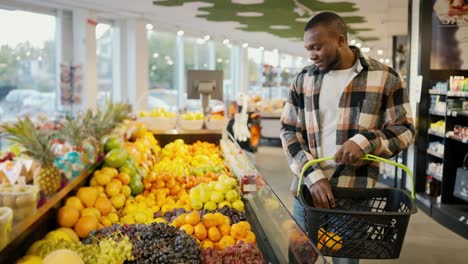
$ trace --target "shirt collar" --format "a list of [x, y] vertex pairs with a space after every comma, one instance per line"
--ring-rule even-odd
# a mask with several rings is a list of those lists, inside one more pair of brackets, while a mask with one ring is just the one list
[[[369, 57], [361, 51], [358, 47], [354, 46], [350, 46], [351, 50], [357, 55], [360, 63], [358, 64], [357, 68], [357, 72], [360, 72], [364, 69], [368, 70], [372, 70], [373, 68], [369, 61]], [[319, 69], [318, 68], [315, 64], [312, 64], [309, 69], [308, 72], [309, 76], [312, 75], [317, 74]]]

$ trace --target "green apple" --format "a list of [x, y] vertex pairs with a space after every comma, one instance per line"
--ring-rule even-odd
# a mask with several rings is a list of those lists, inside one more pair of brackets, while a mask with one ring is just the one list
[[237, 200], [232, 203], [232, 208], [233, 208], [239, 211], [244, 211], [244, 204], [241, 200]]
[[216, 203], [212, 201], [208, 201], [208, 202], [204, 204], [204, 209], [209, 211], [213, 211], [217, 209], [217, 207]]
[[211, 193], [210, 200], [216, 203], [220, 203], [220, 202], [224, 201], [224, 197], [223, 194], [217, 191], [214, 191]]
[[228, 190], [230, 191], [226, 192], [225, 196], [227, 201], [232, 202], [236, 201], [237, 199], [238, 201], [238, 194], [236, 190]]
[[215, 186], [215, 190], [221, 192], [221, 193], [225, 193], [231, 188], [228, 185], [222, 182], [217, 182]]
[[200, 200], [194, 199], [192, 199], [191, 204], [192, 209], [197, 210], [201, 210], [203, 208], [203, 204]]

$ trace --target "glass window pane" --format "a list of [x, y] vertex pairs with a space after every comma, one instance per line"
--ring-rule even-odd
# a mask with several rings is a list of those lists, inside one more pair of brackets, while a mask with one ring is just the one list
[[262, 86], [263, 78], [263, 69], [262, 62], [263, 50], [255, 48], [248, 48], [248, 59], [249, 63], [248, 74], [249, 90], [249, 94], [263, 96], [264, 90]]
[[113, 63], [112, 59], [113, 51], [112, 39], [113, 30], [111, 25], [107, 24], [99, 23], [96, 27], [96, 44], [97, 62], [98, 84], [98, 106], [104, 106], [105, 102], [111, 100], [113, 80]]
[[174, 65], [176, 60], [175, 56], [176, 38], [176, 34], [150, 31], [149, 30], [148, 35], [149, 76], [150, 88], [148, 99], [148, 108], [151, 109], [158, 107], [163, 107], [171, 111], [175, 111], [177, 108], [177, 92], [175, 82], [175, 69]]
[[208, 42], [201, 38], [198, 38], [196, 41], [197, 46], [196, 50], [198, 51], [198, 59], [199, 57], [198, 65], [198, 69], [203, 70], [208, 70], [209, 68], [210, 62], [209, 47]]
[[230, 60], [231, 56], [231, 48], [219, 42], [218, 41], [215, 45], [215, 65], [216, 65], [215, 69], [218, 70], [222, 70], [224, 78], [223, 79], [223, 89], [224, 99], [228, 98], [228, 94], [229, 95], [232, 88], [232, 73]]
[[56, 45], [55, 40], [56, 20], [54, 16], [21, 11], [0, 10], [0, 117], [0, 121], [13, 120], [20, 116], [28, 115], [33, 116], [40, 113], [49, 115], [56, 111], [56, 78], [57, 74], [56, 63]]

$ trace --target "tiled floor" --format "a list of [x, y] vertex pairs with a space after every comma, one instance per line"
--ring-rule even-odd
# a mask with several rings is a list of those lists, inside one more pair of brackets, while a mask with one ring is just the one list
[[[440, 263], [468, 263], [468, 241], [442, 226], [433, 220], [420, 210], [415, 215], [411, 216], [409, 225], [400, 258], [395, 260], [363, 260], [359, 263], [366, 264], [409, 263], [439, 264]], [[261, 146], [256, 154], [256, 165], [261, 174], [269, 183], [286, 206], [291, 210], [292, 204], [292, 196], [289, 190], [290, 185], [293, 175], [289, 168], [281, 147]]]

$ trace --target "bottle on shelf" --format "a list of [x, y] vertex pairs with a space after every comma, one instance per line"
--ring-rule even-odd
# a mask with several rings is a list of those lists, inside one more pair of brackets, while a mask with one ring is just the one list
[[432, 176], [428, 175], [426, 181], [426, 186], [425, 191], [427, 195], [431, 195], [431, 189], [433, 178]]

